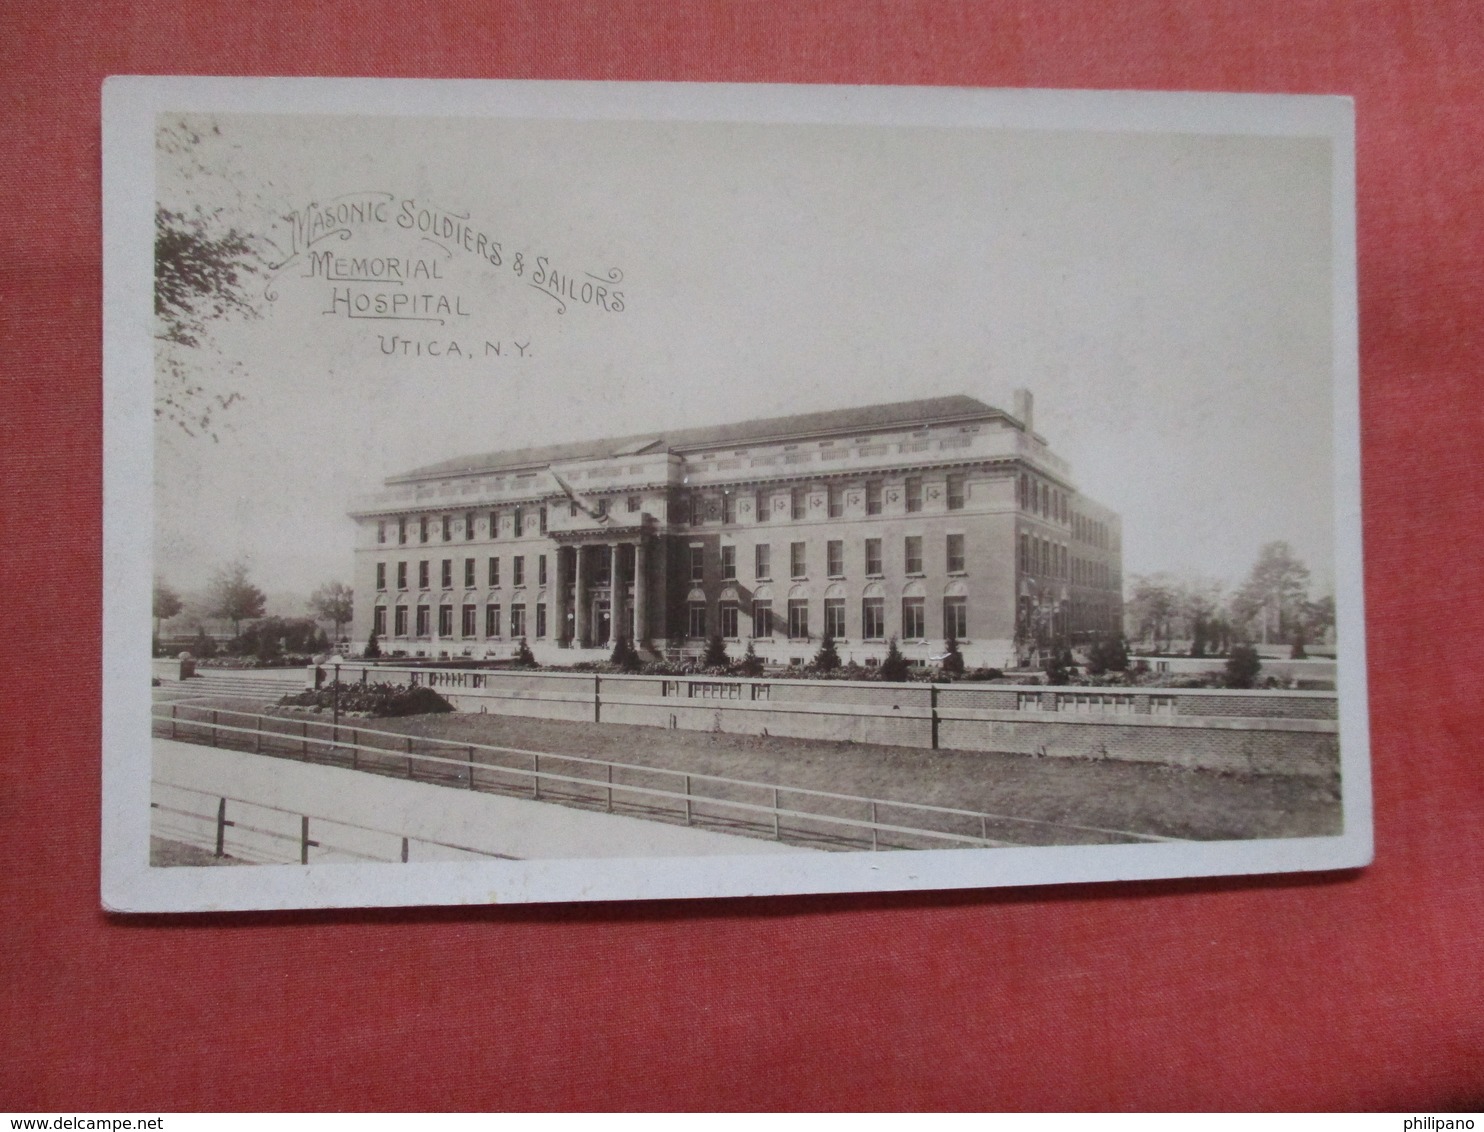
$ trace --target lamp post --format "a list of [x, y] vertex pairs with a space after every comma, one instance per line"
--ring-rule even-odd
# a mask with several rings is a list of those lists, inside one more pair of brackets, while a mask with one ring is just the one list
[[333, 718], [333, 726], [337, 729], [335, 737], [338, 742], [338, 729], [339, 711], [340, 665], [338, 661], [333, 667], [333, 686], [332, 690]]

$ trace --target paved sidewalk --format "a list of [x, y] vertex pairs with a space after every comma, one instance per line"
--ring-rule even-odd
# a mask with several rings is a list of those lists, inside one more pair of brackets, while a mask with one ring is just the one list
[[[258, 863], [299, 861], [302, 816], [310, 818], [311, 863], [401, 859], [401, 838], [407, 837], [409, 861], [465, 859], [480, 855], [525, 859], [620, 858], [810, 853], [798, 846], [476, 792], [156, 738], [154, 742], [153, 799], [158, 804], [152, 825], [156, 835], [214, 849], [216, 804], [221, 796], [243, 800], [228, 803], [227, 853]], [[181, 817], [170, 810], [185, 810], [211, 818]]]

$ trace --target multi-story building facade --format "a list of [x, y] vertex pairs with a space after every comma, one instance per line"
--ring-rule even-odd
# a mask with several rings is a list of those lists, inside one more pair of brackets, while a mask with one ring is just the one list
[[356, 501], [355, 638], [360, 648], [374, 630], [384, 652], [414, 656], [508, 656], [523, 637], [543, 662], [591, 659], [621, 634], [650, 649], [698, 648], [719, 632], [737, 658], [750, 641], [764, 659], [805, 664], [826, 634], [836, 639], [842, 659], [874, 664], [894, 637], [909, 658], [939, 657], [952, 636], [970, 665], [1008, 666], [1034, 645], [1120, 631], [1121, 533], [1118, 515], [1077, 491], [1068, 466], [1034, 430], [1031, 395], [1019, 390], [1013, 413], [958, 396], [495, 453], [446, 461], [390, 477], [381, 492]]

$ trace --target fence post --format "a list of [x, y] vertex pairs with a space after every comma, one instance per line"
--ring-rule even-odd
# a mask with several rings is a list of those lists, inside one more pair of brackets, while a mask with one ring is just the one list
[[594, 703], [594, 723], [601, 722], [601, 674], [594, 673], [593, 697]]
[[981, 840], [987, 842], [987, 815], [981, 814]]
[[871, 836], [872, 842], [871, 847], [873, 852], [878, 850], [878, 836], [877, 823], [878, 819], [877, 812], [877, 804], [875, 800], [871, 800], [870, 805]]
[[214, 747], [218, 746], [218, 734], [217, 729], [218, 713], [217, 709], [212, 709], [211, 716], [211, 745]]
[[301, 864], [308, 865], [309, 837], [309, 820], [308, 816], [301, 816]]
[[776, 840], [781, 840], [780, 833], [779, 804], [779, 789], [775, 786], [772, 791], [773, 797], [773, 835]]
[[308, 754], [308, 744], [307, 740], [308, 726], [308, 721], [301, 721], [301, 759], [307, 762]]
[[253, 733], [253, 753], [261, 753], [262, 739], [262, 723], [260, 718], [259, 722]]
[[469, 781], [469, 788], [471, 791], [475, 789], [474, 766], [475, 766], [474, 751], [474, 746], [471, 744], [468, 749], [468, 755], [469, 769], [468, 773]]
[[410, 781], [413, 777], [413, 740], [411, 736], [408, 736], [405, 741], [406, 747], [406, 754], [407, 776]]
[[352, 732], [351, 767], [354, 771], [358, 768], [359, 730], [353, 727]]
[[177, 715], [178, 705], [172, 702], [170, 711], [171, 729], [170, 734], [172, 739], [177, 739]]
[[929, 685], [930, 693], [931, 735], [931, 749], [939, 749], [939, 735], [940, 725], [938, 709], [939, 697], [939, 687], [934, 683]]
[[607, 799], [606, 808], [609, 813], [613, 813], [613, 766], [611, 762], [607, 764]]
[[405, 835], [401, 840], [401, 862], [406, 864], [409, 860], [409, 839]]
[[540, 776], [539, 753], [533, 753], [533, 797], [536, 801], [540, 799]]
[[685, 777], [685, 815], [687, 827], [692, 824], [691, 780], [691, 777], [688, 773]]
[[224, 857], [224, 838], [226, 823], [226, 798], [222, 797], [219, 801], [216, 828], [215, 856], [219, 858]]

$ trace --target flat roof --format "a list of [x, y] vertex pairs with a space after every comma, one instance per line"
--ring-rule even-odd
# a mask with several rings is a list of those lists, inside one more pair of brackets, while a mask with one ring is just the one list
[[681, 454], [716, 449], [966, 421], [1001, 418], [1020, 424], [1013, 416], [964, 394], [752, 420], [735, 423], [653, 432], [458, 457], [388, 477], [387, 484], [453, 476], [536, 468], [579, 460], [621, 457], [661, 451]]

